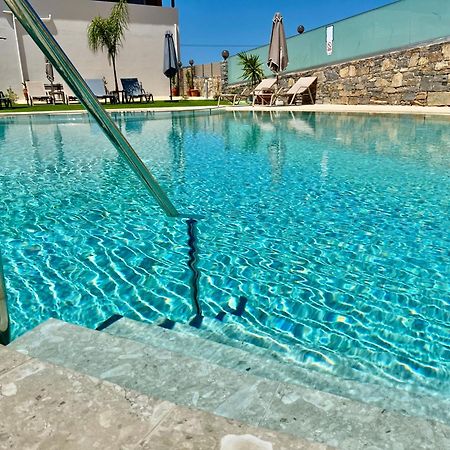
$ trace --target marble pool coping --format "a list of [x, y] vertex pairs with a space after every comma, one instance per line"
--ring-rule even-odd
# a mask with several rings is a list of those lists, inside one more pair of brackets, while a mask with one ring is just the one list
[[239, 441], [255, 450], [271, 448], [275, 450], [324, 450], [332, 448], [324, 444], [316, 443], [287, 434], [248, 425], [241, 422], [145, 395], [130, 389], [33, 358], [0, 346], [0, 448], [90, 449], [96, 448], [129, 450], [140, 449], [233, 450]]
[[[99, 332], [53, 319], [49, 319], [13, 342], [7, 349], [19, 351], [23, 356], [34, 358], [34, 364], [50, 364], [57, 370], [68, 370], [73, 373], [105, 381], [148, 397], [159, 399], [216, 416], [226, 417], [263, 430], [270, 429], [293, 436], [297, 439], [344, 449], [391, 449], [418, 448], [425, 449], [450, 448], [450, 427], [439, 421], [407, 415], [407, 411], [397, 412], [305, 387], [263, 377], [247, 370], [251, 366], [239, 356], [244, 363], [245, 370], [231, 369], [208, 360], [200, 359], [189, 351], [184, 353], [188, 346], [183, 335], [177, 336], [178, 348], [183, 347], [183, 352], [166, 349], [152, 339], [143, 341], [134, 331], [131, 336], [117, 336], [104, 331]], [[16, 388], [24, 378], [28, 379], [29, 370], [12, 371], [7, 380], [2, 375], [2, 359], [0, 354], [0, 392], [6, 393], [12, 405], [17, 404]], [[45, 391], [45, 395], [38, 391], [37, 396], [46, 396], [55, 389], [53, 382]], [[98, 402], [109, 408], [108, 400], [104, 399]], [[0, 413], [5, 404], [0, 395]], [[225, 352], [222, 358], [229, 359], [231, 353]], [[176, 446], [172, 448], [202, 448]], [[274, 445], [274, 450], [285, 447]], [[220, 450], [217, 445], [208, 448]], [[27, 393], [22, 391], [25, 402]], [[23, 409], [20, 401], [18, 411]], [[21, 418], [16, 411], [16, 420]], [[79, 385], [79, 391], [74, 392], [84, 392]], [[0, 437], [2, 432], [0, 420]]]
[[376, 114], [391, 114], [424, 115], [429, 115], [450, 116], [450, 107], [427, 107], [417, 106], [395, 105], [350, 105], [328, 104], [315, 104], [311, 105], [289, 106], [238, 106], [232, 107], [227, 105], [223, 109], [235, 111], [285, 111], [308, 112], [339, 113], [353, 113]]
[[[328, 104], [316, 104], [312, 105], [284, 106], [236, 105], [204, 106], [156, 108], [120, 108], [106, 110], [109, 112], [115, 113], [152, 112], [163, 112], [212, 111], [222, 110], [225, 111], [262, 111], [281, 112], [285, 111], [300, 112], [339, 113], [385, 114], [392, 114], [396, 115], [401, 114], [426, 116], [430, 115], [435, 116], [450, 116], [450, 107], [432, 107], [401, 105], [350, 105]], [[11, 111], [5, 112], [0, 111], [0, 117], [22, 115], [62, 115], [87, 114], [86, 110], [69, 110], [67, 111], [49, 111], [15, 112]]]

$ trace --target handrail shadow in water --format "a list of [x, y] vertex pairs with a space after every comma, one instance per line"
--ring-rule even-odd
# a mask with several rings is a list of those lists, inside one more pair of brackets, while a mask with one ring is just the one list
[[0, 344], [7, 345], [10, 341], [10, 324], [8, 312], [6, 291], [2, 260], [0, 254]]
[[198, 328], [201, 326], [203, 319], [203, 315], [199, 299], [199, 280], [200, 274], [197, 268], [197, 253], [198, 255], [197, 243], [196, 228], [197, 220], [192, 218], [187, 219], [188, 235], [188, 243], [189, 249], [188, 256], [189, 254], [188, 266], [192, 272], [191, 283], [191, 294], [193, 309], [195, 314], [194, 318], [190, 321], [190, 325]]

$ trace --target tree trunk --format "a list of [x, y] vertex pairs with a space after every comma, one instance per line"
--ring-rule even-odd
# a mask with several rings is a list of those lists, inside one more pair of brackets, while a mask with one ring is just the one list
[[115, 57], [113, 57], [111, 58], [112, 62], [114, 76], [115, 86], [116, 95], [118, 95], [119, 89], [118, 87], [118, 83], [116, 69]]

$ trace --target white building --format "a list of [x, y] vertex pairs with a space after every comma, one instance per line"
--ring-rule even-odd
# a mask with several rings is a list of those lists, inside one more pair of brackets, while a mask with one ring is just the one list
[[[177, 44], [178, 38], [178, 10], [173, 7], [162, 7], [162, 0], [127, 0], [130, 18], [129, 28], [125, 34], [124, 44], [117, 57], [117, 68], [118, 78], [137, 77], [142, 82], [145, 89], [157, 96], [167, 96], [169, 92], [169, 83], [163, 72], [164, 35], [167, 30], [173, 32]], [[112, 69], [108, 63], [107, 54], [102, 52], [95, 54], [89, 49], [87, 41], [87, 28], [92, 18], [99, 15], [104, 17], [108, 16], [114, 4], [114, 0], [30, 0], [31, 4], [84, 78], [106, 78], [108, 89], [114, 90], [114, 79]], [[3, 0], [0, 0], [0, 36], [7, 39], [0, 39], [0, 90], [5, 91], [10, 87], [22, 98], [22, 81], [29, 80], [47, 82], [45, 75], [45, 59], [42, 53], [22, 27], [14, 18]], [[63, 81], [59, 75], [55, 73], [55, 82]]]

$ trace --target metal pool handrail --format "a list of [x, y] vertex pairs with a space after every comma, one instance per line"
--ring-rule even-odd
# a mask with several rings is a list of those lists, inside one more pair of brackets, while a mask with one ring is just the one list
[[[115, 124], [111, 117], [102, 107], [70, 60], [61, 48], [27, 0], [4, 0], [11, 11], [43, 53], [54, 66], [84, 106], [92, 115], [121, 155], [157, 201], [168, 217], [182, 218], [161, 187]], [[0, 281], [0, 319], [5, 321], [0, 323], [7, 327], [9, 334], [9, 324], [6, 307], [6, 291], [4, 283]], [[193, 303], [193, 309], [197, 317], [203, 314], [196, 294]], [[198, 284], [198, 273], [196, 279]], [[184, 216], [184, 218], [193, 218]], [[2, 329], [0, 326], [0, 334]]]
[[7, 304], [6, 290], [2, 264], [1, 255], [0, 256], [0, 344], [7, 345], [10, 341], [10, 328], [8, 311]]
[[169, 217], [179, 217], [178, 212], [156, 180], [120, 131], [111, 118], [102, 107], [70, 60], [61, 48], [27, 0], [4, 0], [14, 15], [48, 59], [54, 66], [81, 102], [92, 115], [121, 155], [154, 197], [160, 206]]

